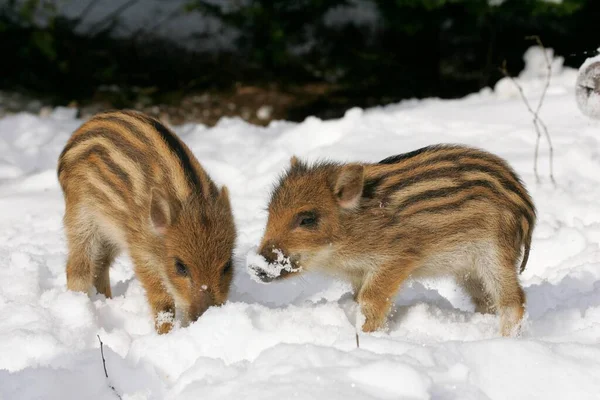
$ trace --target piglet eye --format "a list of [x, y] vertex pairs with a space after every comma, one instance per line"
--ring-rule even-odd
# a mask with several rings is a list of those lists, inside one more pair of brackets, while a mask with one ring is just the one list
[[301, 227], [308, 228], [310, 228], [316, 226], [318, 219], [317, 214], [314, 212], [301, 212], [297, 217], [297, 225]]
[[316, 218], [314, 217], [303, 217], [300, 221], [300, 226], [311, 226], [316, 224]]
[[188, 270], [187, 266], [180, 261], [181, 260], [176, 260], [175, 262], [175, 266], [177, 274], [181, 276], [187, 277], [188, 275]]

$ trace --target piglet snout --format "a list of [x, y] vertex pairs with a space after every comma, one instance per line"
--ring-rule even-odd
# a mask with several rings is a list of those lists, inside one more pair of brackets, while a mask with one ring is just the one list
[[267, 241], [261, 248], [259, 252], [259, 254], [268, 262], [266, 263], [272, 264], [278, 261], [278, 251], [276, 251], [277, 247], [275, 243], [271, 241]]
[[200, 289], [195, 295], [193, 301], [190, 311], [190, 317], [191, 321], [196, 321], [213, 303], [212, 297], [208, 291], [207, 292], [207, 288], [204, 284]]

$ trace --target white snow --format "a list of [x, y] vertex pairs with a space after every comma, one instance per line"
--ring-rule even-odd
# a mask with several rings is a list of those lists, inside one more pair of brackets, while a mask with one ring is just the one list
[[[223, 119], [214, 129], [192, 124], [175, 128], [217, 182], [229, 185], [239, 236], [235, 263], [236, 275], [228, 304], [211, 308], [196, 322], [160, 337], [154, 331], [144, 293], [126, 256], [119, 258], [111, 271], [113, 298], [68, 292], [65, 287], [65, 240], [61, 222], [64, 204], [55, 173], [57, 158], [71, 132], [82, 123], [61, 108], [45, 118], [22, 113], [0, 119], [0, 399], [116, 399], [109, 383], [126, 399], [444, 399], [597, 399], [600, 392], [600, 123], [579, 113], [574, 95], [577, 70], [565, 69], [556, 71], [540, 114], [554, 139], [556, 188], [548, 180], [547, 148], [542, 141], [540, 156], [541, 183], [537, 184], [531, 168], [535, 139], [530, 115], [520, 99], [501, 86], [452, 101], [429, 99], [364, 110], [352, 109], [340, 120], [322, 121], [312, 117], [302, 123], [274, 122], [265, 128], [249, 125], [238, 119]], [[356, 329], [361, 317], [347, 283], [310, 273], [265, 285], [255, 283], [245, 269], [246, 258], [260, 242], [267, 216], [265, 210], [271, 188], [293, 154], [309, 160], [321, 159], [374, 161], [439, 141], [475, 145], [505, 157], [524, 179], [540, 212], [529, 263], [521, 278], [527, 297], [527, 320], [521, 338], [501, 338], [498, 334], [498, 317], [473, 313], [473, 305], [451, 280], [409, 282], [400, 291], [385, 331], [369, 334], [359, 333], [360, 349], [356, 345]], [[543, 77], [518, 78], [529, 99], [536, 100], [544, 86]], [[103, 342], [109, 380], [105, 379], [97, 334]]]
[[559, 56], [555, 58], [553, 49], [547, 48], [543, 48], [540, 46], [532, 46], [524, 53], [523, 58], [525, 62], [525, 68], [519, 75], [519, 77], [524, 79], [541, 78], [545, 78], [548, 73], [548, 65], [550, 63], [551, 75], [559, 75], [563, 68], [564, 58]]

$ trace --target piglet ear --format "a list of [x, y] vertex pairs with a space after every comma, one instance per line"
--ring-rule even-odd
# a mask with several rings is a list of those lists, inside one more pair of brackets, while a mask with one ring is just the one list
[[334, 194], [340, 206], [345, 209], [352, 209], [358, 206], [363, 191], [364, 175], [364, 169], [363, 165], [353, 164], [342, 166], [334, 187]]
[[154, 188], [151, 191], [150, 214], [150, 218], [152, 226], [155, 232], [160, 235], [164, 235], [168, 226], [171, 224], [171, 212], [168, 201], [166, 199], [158, 189]]
[[295, 155], [293, 156], [292, 156], [290, 160], [290, 164], [291, 168], [294, 168], [298, 166], [300, 162], [300, 161]]
[[228, 186], [222, 186], [221, 190], [220, 190], [218, 198], [218, 202], [220, 203], [228, 209], [230, 209], [230, 204], [229, 191], [227, 187]]

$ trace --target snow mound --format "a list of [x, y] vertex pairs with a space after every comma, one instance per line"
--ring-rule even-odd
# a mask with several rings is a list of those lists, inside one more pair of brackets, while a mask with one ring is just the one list
[[[532, 46], [525, 53], [523, 57], [525, 63], [525, 67], [518, 77], [504, 77], [497, 82], [494, 87], [494, 92], [497, 98], [502, 99], [520, 99], [522, 95], [518, 86], [520, 86], [523, 93], [534, 107], [545, 90], [550, 93], [563, 94], [573, 86], [576, 79], [577, 72], [570, 68], [563, 67], [564, 59], [561, 57], [555, 57], [553, 49], [543, 48], [539, 46]], [[546, 88], [548, 73], [550, 72], [550, 79], [553, 84], [548, 88]], [[550, 71], [547, 66], [550, 64]]]
[[525, 62], [525, 66], [519, 77], [524, 80], [529, 80], [539, 78], [545, 78], [548, 74], [548, 64], [550, 64], [550, 69], [551, 75], [556, 76], [560, 75], [563, 68], [564, 58], [559, 56], [557, 57], [554, 56], [554, 50], [549, 48], [544, 48], [540, 46], [531, 46], [524, 54], [523, 59]]

